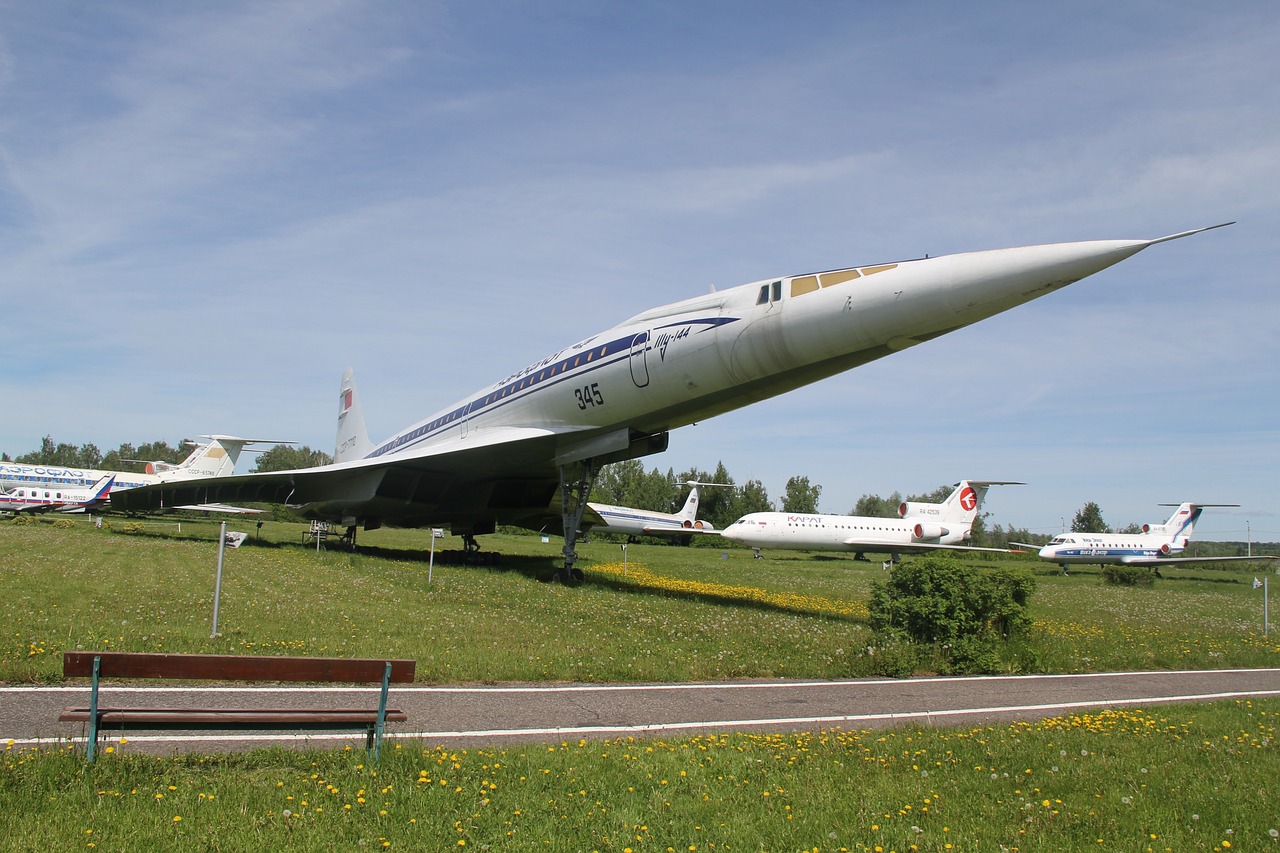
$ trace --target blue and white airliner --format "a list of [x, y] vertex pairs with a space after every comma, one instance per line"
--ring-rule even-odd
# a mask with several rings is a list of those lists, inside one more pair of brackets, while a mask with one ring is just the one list
[[55, 486], [40, 487], [24, 486], [0, 494], [0, 510], [17, 514], [50, 512], [83, 513], [102, 506], [107, 502], [109, 493], [113, 485], [114, 475], [108, 474], [87, 488]]
[[61, 465], [0, 462], [0, 490], [11, 490], [24, 487], [40, 489], [83, 489], [92, 486], [106, 476], [115, 478], [110, 489], [114, 492], [172, 481], [193, 478], [226, 476], [232, 474], [241, 452], [247, 445], [265, 443], [265, 440], [248, 439], [224, 435], [209, 435], [206, 442], [189, 442], [195, 446], [187, 457], [178, 464], [155, 461], [145, 463], [145, 473], [90, 469]]
[[1140, 534], [1068, 532], [1056, 535], [1037, 553], [1041, 559], [1059, 564], [1064, 570], [1071, 564], [1157, 566], [1174, 563], [1276, 560], [1275, 556], [1233, 557], [1178, 557], [1188, 546], [1195, 524], [1206, 507], [1239, 506], [1235, 504], [1201, 504], [1185, 502], [1178, 506], [1167, 522], [1160, 524], [1144, 524]]

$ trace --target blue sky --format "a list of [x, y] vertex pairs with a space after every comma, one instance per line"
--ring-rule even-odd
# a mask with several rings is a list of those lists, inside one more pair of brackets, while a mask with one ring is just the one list
[[1280, 294], [1280, 19], [1272, 2], [708, 3], [485, 2], [0, 3], [0, 293], [4, 294], [1, 452], [34, 450], [42, 437], [101, 448], [215, 432], [288, 439], [332, 451], [339, 374], [353, 365], [375, 440], [568, 344], [654, 305], [769, 276], [969, 250], [1072, 240], [1152, 237], [1234, 219], [1238, 225], [1153, 248], [1071, 288], [928, 344], [781, 397], [679, 431], [649, 466], [711, 469], [722, 460], [737, 480], [760, 479], [776, 497], [793, 474], [822, 485], [822, 510], [846, 513], [862, 493], [919, 492], [962, 478], [1026, 480], [987, 498], [994, 521], [1051, 533], [1091, 499], [1114, 525], [1163, 519], [1162, 501], [1242, 503], [1205, 514], [1200, 536], [1280, 540]]

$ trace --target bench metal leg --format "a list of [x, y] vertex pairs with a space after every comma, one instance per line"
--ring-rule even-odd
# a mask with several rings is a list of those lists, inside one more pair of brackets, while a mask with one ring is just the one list
[[385, 719], [389, 685], [392, 672], [392, 661], [386, 661], [381, 690], [377, 721], [374, 728], [370, 730], [367, 740], [367, 746], [373, 763], [376, 767], [380, 757], [380, 745], [385, 729]]
[[92, 763], [95, 758], [99, 727], [98, 708], [98, 699], [101, 656], [95, 656], [93, 661], [91, 696], [90, 700], [88, 737], [86, 754], [87, 762]]

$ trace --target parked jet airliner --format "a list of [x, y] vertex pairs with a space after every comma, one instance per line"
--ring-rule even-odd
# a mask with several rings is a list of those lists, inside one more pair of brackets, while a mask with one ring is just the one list
[[675, 514], [651, 510], [589, 502], [589, 510], [602, 520], [589, 528], [591, 533], [605, 533], [624, 534], [630, 536], [710, 533], [715, 531], [714, 525], [709, 521], [697, 518], [700, 487], [725, 485], [721, 484], [687, 481], [690, 491], [682, 509]]
[[1159, 238], [1062, 243], [951, 255], [770, 278], [647, 310], [519, 370], [369, 447], [354, 449], [332, 465], [134, 488], [111, 496], [114, 508], [143, 512], [183, 504], [259, 501], [286, 502], [310, 517], [371, 529], [386, 523], [404, 526], [445, 526], [466, 537], [493, 531], [498, 523], [564, 531], [565, 578], [577, 581], [575, 542], [599, 466], [666, 450], [669, 431], [789, 391], [925, 342], [1065, 287], [1154, 245], [1210, 229], [1204, 228]]
[[1200, 504], [1188, 502], [1180, 504], [1165, 524], [1144, 524], [1140, 534], [1070, 532], [1056, 535], [1039, 552], [1040, 558], [1060, 565], [1065, 570], [1069, 564], [1117, 564], [1156, 567], [1171, 563], [1276, 560], [1275, 556], [1231, 557], [1177, 557], [1187, 548], [1195, 525], [1205, 507], [1239, 506], [1235, 504]]
[[50, 488], [83, 488], [91, 486], [110, 474], [114, 479], [111, 489], [116, 492], [136, 487], [190, 478], [226, 476], [232, 474], [241, 452], [245, 446], [266, 441], [213, 434], [206, 443], [194, 443], [194, 448], [182, 462], [174, 464], [157, 461], [146, 463], [146, 473], [85, 469], [60, 465], [34, 465], [0, 461], [0, 490], [9, 490], [21, 487]]
[[5, 493], [0, 493], [0, 510], [15, 513], [72, 512], [84, 512], [106, 504], [114, 479], [114, 474], [107, 474], [88, 488], [54, 487], [39, 488], [31, 486], [24, 486]]
[[721, 534], [724, 538], [750, 546], [758, 559], [762, 548], [776, 549], [853, 551], [856, 559], [864, 559], [866, 553], [889, 554], [895, 563], [900, 554], [936, 550], [980, 551], [1008, 553], [1006, 549], [986, 548], [967, 545], [971, 538], [971, 529], [989, 485], [1017, 484], [1007, 481], [977, 481], [963, 480], [942, 503], [902, 502], [898, 508], [899, 519], [837, 515], [776, 512], [760, 512], [748, 514], [727, 527]]

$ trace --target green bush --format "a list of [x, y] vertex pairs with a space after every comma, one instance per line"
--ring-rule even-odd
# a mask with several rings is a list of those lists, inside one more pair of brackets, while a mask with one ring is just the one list
[[1120, 565], [1108, 565], [1103, 567], [1103, 579], [1106, 584], [1121, 586], [1154, 586], [1155, 574], [1150, 568], [1138, 566]]
[[944, 671], [950, 674], [999, 671], [1002, 667], [1000, 649], [1005, 640], [1026, 638], [1032, 624], [1027, 605], [1036, 583], [1032, 574], [1024, 569], [976, 569], [948, 557], [926, 556], [895, 567], [887, 582], [873, 583], [870, 604], [870, 624], [882, 646], [897, 638], [920, 644], [930, 644], [941, 647]]

